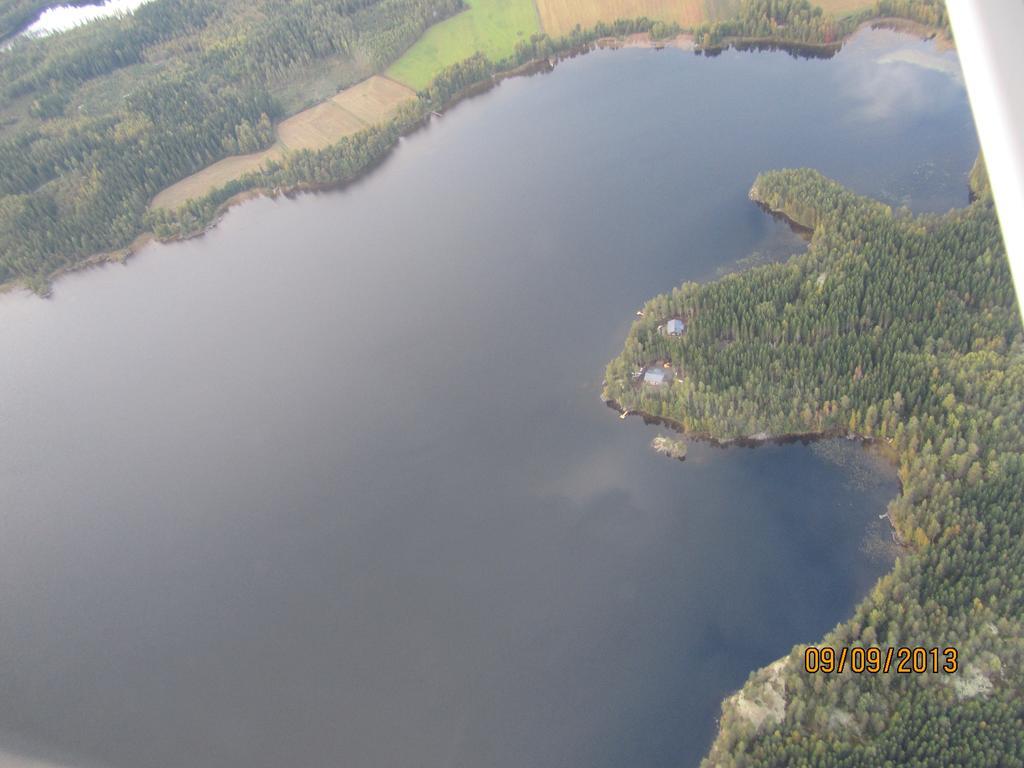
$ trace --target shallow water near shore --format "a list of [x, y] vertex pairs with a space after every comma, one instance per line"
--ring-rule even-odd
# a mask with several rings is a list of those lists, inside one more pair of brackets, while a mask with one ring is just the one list
[[22, 294], [0, 296], [0, 522], [0, 748], [44, 762], [105, 766], [245, 765], [250, 766], [695, 766], [711, 742], [720, 701], [755, 669], [833, 628], [889, 567], [883, 512], [898, 483], [853, 441], [723, 448], [692, 442], [685, 463], [659, 456], [648, 446], [660, 428], [618, 418], [599, 401], [602, 375], [642, 301], [686, 279], [705, 280], [751, 259], [780, 260], [806, 244], [746, 198], [759, 171], [808, 164], [862, 192], [923, 212], [964, 205], [977, 143], [954, 56], [903, 35], [866, 30], [831, 60], [799, 60], [780, 52], [701, 57], [678, 49], [599, 51], [564, 62], [549, 73], [505, 81], [407, 138], [378, 170], [343, 191], [245, 203], [202, 239], [144, 248], [136, 258], [60, 278], [49, 301]]

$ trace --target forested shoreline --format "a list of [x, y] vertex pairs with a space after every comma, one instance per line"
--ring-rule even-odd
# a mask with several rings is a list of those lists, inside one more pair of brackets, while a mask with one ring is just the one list
[[[492, 83], [495, 79], [550, 58], [584, 52], [598, 40], [640, 33], [650, 35], [654, 41], [668, 39], [684, 32], [678, 25], [643, 18], [619, 20], [611, 24], [600, 23], [587, 30], [579, 29], [557, 40], [541, 32], [518, 44], [512, 57], [495, 63], [480, 53], [446, 69], [387, 125], [375, 126], [321, 151], [305, 150], [292, 154], [280, 162], [270, 162], [261, 171], [250, 173], [174, 210], [158, 209], [147, 212], [146, 227], [162, 239], [178, 239], [196, 235], [212, 224], [231, 201], [253, 191], [273, 193], [330, 188], [349, 183], [384, 158], [400, 137], [419, 126], [431, 113], [445, 109], [466, 94]], [[748, 40], [758, 42], [765, 40], [764, 30], [749, 19], [770, 19], [770, 26], [780, 33], [770, 39], [782, 49], [791, 44], [797, 52], [804, 46], [836, 43], [822, 34], [782, 34], [802, 31], [800, 19], [830, 19], [806, 0], [745, 0], [740, 15], [727, 38], [721, 34], [710, 37], [697, 49], [713, 51]], [[891, 2], [879, 3], [874, 12], [849, 17], [856, 21], [842, 26], [844, 38], [866, 21], [880, 16], [899, 16], [924, 23], [934, 17], [936, 31], [949, 30], [943, 5], [932, 0], [906, 0], [897, 7]], [[700, 40], [700, 28], [695, 39]]]
[[[530, 63], [585, 50], [599, 39], [643, 32], [657, 39], [679, 34], [678, 26], [648, 19], [621, 20], [554, 39], [541, 33], [519, 42], [512, 57], [496, 63], [479, 54], [446, 69], [388, 124], [371, 127], [321, 151], [298, 151], [173, 210], [148, 211], [149, 201], [161, 190], [224, 157], [266, 149], [275, 141], [274, 124], [301, 102], [303, 91], [293, 84], [317, 81], [324, 66], [338, 77], [338, 89], [383, 69], [413, 42], [428, 25], [464, 8], [462, 0], [305, 0], [299, 3], [265, 0], [250, 6], [238, 0], [162, 0], [141, 6], [130, 18], [100, 20], [52, 39], [21, 40], [0, 59], [0, 192], [0, 284], [18, 281], [44, 294], [53, 275], [101, 255], [124, 249], [147, 230], [164, 239], [191, 236], [213, 223], [227, 202], [252, 191], [276, 192], [337, 186], [351, 181], [380, 161], [402, 136], [462, 95]], [[805, 0], [745, 0], [731, 31], [760, 41], [766, 24], [774, 43], [803, 45], [823, 39], [822, 14]], [[937, 4], [931, 0], [878, 3], [875, 13], [926, 19]], [[709, 50], [722, 46], [725, 26], [711, 33]]]
[[331, 94], [391, 64], [432, 23], [462, 9], [461, 0], [307, 0], [298, 3], [197, 0], [162, 0], [143, 5], [132, 16], [100, 20], [49, 39], [19, 39], [0, 61], [0, 283], [18, 279], [42, 291], [51, 273], [81, 262], [94, 254], [124, 247], [144, 230], [144, 213], [153, 196], [168, 185], [228, 155], [264, 149], [274, 141], [273, 124], [286, 112], [285, 100], [303, 100], [301, 84], [315, 83], [326, 67], [336, 78]]
[[290, 153], [281, 161], [269, 161], [262, 170], [247, 174], [173, 210], [158, 208], [147, 212], [144, 225], [162, 239], [179, 239], [198, 234], [212, 224], [229, 202], [251, 191], [275, 193], [332, 188], [351, 182], [382, 160], [402, 136], [419, 127], [433, 113], [446, 109], [462, 98], [490, 86], [499, 78], [547, 61], [551, 57], [581, 53], [597, 40], [639, 33], [651, 34], [657, 40], [680, 34], [679, 27], [641, 18], [605, 24], [555, 40], [544, 34], [535, 35], [517, 45], [516, 52], [510, 59], [494, 62], [482, 54], [477, 54], [442, 71], [427, 88], [417, 94], [415, 101], [400, 107], [395, 117], [387, 123], [371, 127], [320, 150], [302, 150]]
[[[808, 250], [785, 263], [756, 268], [706, 285], [686, 284], [650, 301], [628, 335], [622, 354], [608, 365], [605, 396], [630, 410], [670, 420], [690, 432], [728, 440], [756, 435], [851, 434], [886, 444], [898, 463], [902, 492], [889, 506], [888, 517], [907, 549], [854, 613], [821, 641], [825, 646], [955, 646], [960, 654], [957, 674], [806, 674], [800, 645], [778, 664], [753, 673], [742, 691], [727, 701], [707, 766], [1012, 766], [1024, 764], [1024, 539], [1024, 337], [999, 228], [981, 161], [971, 173], [972, 205], [943, 215], [896, 215], [888, 206], [855, 194], [811, 170], [778, 171], [757, 178], [750, 198], [815, 230]], [[674, 384], [661, 388], [644, 385], [635, 372], [664, 359], [679, 373]], [[672, 316], [686, 320], [685, 336], [667, 337], [658, 326]], [[754, 724], [745, 713], [770, 701], [764, 721]]]
[[700, 25], [693, 31], [697, 45], [709, 50], [747, 41], [758, 43], [793, 43], [811, 46], [836, 46], [865, 22], [880, 18], [900, 18], [918, 23], [951, 39], [952, 35], [944, 3], [940, 0], [877, 0], [873, 8], [838, 18], [823, 11], [821, 7], [802, 0], [746, 0], [733, 18]]

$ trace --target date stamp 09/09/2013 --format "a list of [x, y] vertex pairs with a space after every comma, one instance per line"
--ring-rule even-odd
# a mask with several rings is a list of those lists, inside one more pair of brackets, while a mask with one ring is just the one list
[[809, 674], [840, 674], [846, 672], [875, 674], [893, 671], [900, 674], [955, 673], [958, 668], [958, 650], [954, 647], [914, 647], [904, 646], [883, 648], [875, 646], [859, 647], [808, 646], [804, 652], [804, 671]]

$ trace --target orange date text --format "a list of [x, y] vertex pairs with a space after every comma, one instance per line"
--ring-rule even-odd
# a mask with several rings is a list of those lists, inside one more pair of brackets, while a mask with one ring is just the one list
[[828, 646], [808, 646], [804, 652], [804, 671], [809, 674], [841, 674], [845, 672], [873, 674], [895, 672], [899, 674], [954, 673], [958, 670], [958, 650], [953, 647], [913, 647], [905, 646], [884, 648], [875, 646], [832, 647]]

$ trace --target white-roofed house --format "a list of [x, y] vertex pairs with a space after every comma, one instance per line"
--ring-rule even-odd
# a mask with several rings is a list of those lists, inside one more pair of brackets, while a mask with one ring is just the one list
[[662, 367], [650, 367], [644, 374], [643, 380], [645, 384], [653, 386], [662, 386], [668, 383], [670, 376], [670, 370]]

